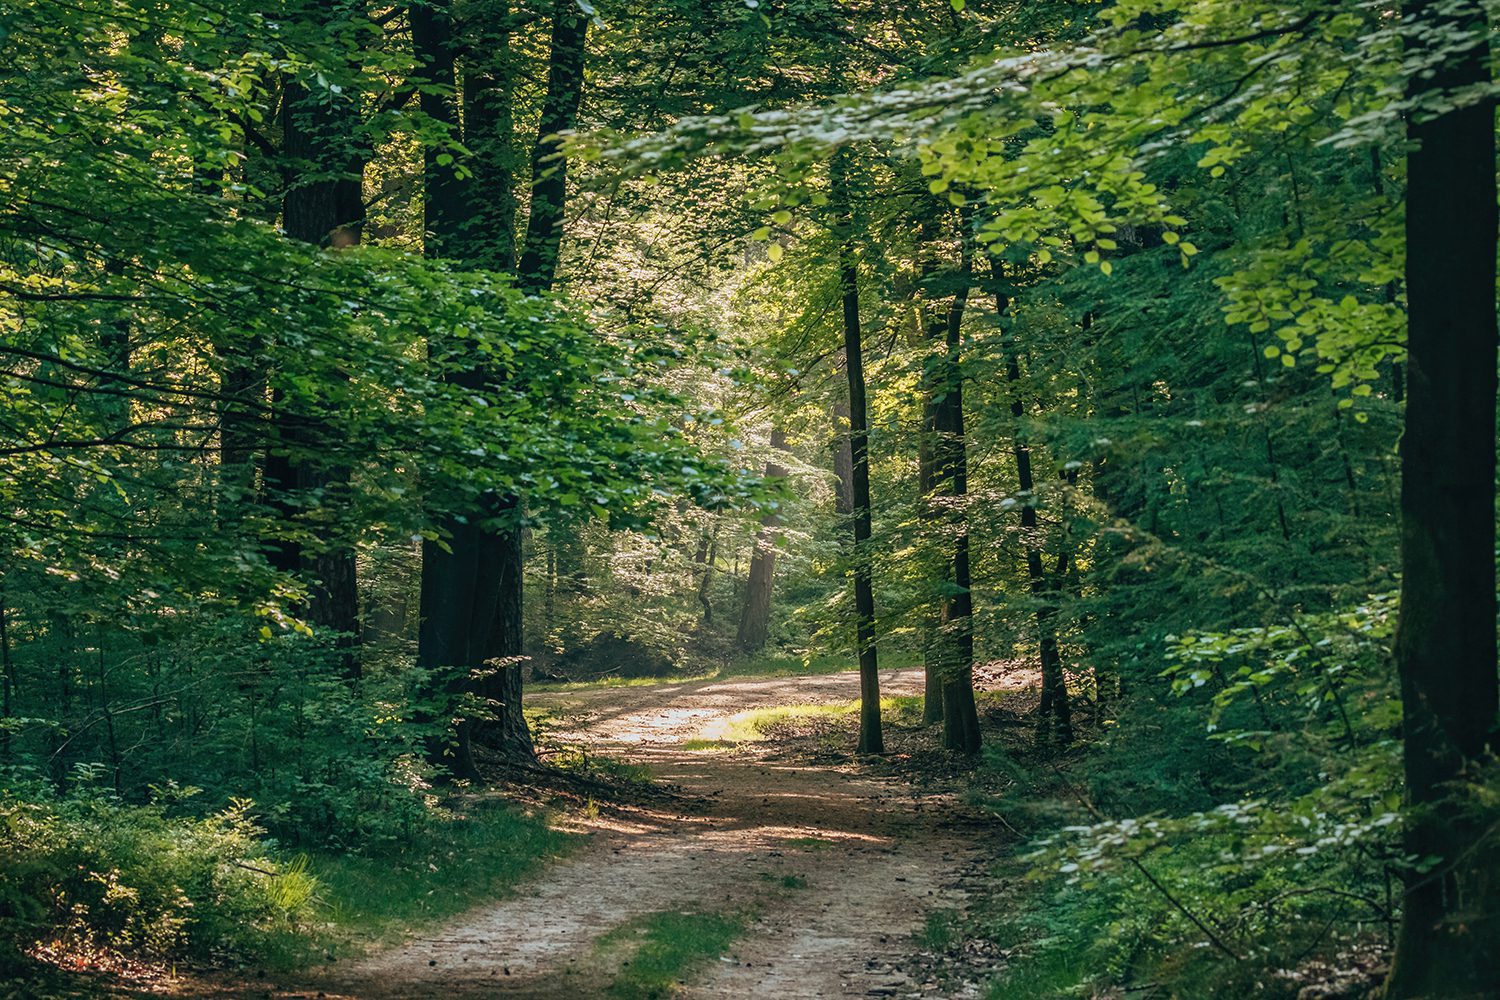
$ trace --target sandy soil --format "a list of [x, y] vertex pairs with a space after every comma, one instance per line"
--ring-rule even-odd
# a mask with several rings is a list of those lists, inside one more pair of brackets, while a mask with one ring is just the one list
[[[754, 708], [851, 700], [859, 694], [856, 674], [793, 678], [765, 678], [544, 692], [530, 702], [558, 713], [557, 738], [650, 767], [658, 779], [679, 785], [686, 798], [672, 806], [614, 811], [584, 821], [590, 839], [509, 898], [476, 909], [435, 931], [359, 961], [327, 969], [317, 989], [271, 992], [278, 997], [418, 998], [504, 996], [550, 998], [603, 996], [610, 972], [593, 951], [598, 937], [633, 918], [668, 910], [753, 913], [746, 932], [727, 954], [699, 969], [679, 989], [688, 998], [819, 997], [934, 995], [935, 986], [911, 981], [898, 969], [930, 910], [963, 906], [965, 873], [989, 846], [986, 831], [962, 820], [949, 795], [866, 774], [848, 761], [790, 751], [772, 741], [731, 750], [684, 750], [682, 745], [737, 713]], [[921, 671], [898, 671], [882, 676], [883, 694], [920, 693]]]

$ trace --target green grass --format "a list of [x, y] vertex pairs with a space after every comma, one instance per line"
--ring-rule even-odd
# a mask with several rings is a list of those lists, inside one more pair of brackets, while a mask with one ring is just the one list
[[707, 912], [668, 911], [647, 915], [616, 927], [597, 941], [597, 948], [606, 956], [623, 951], [620, 968], [608, 990], [608, 995], [619, 1000], [654, 1000], [674, 996], [680, 982], [691, 970], [724, 953], [733, 940], [742, 933], [747, 919], [741, 915]]
[[693, 738], [682, 742], [678, 745], [682, 750], [698, 752], [723, 752], [732, 751], [737, 748], [738, 744], [716, 739]]
[[406, 842], [369, 854], [318, 852], [308, 854], [308, 871], [317, 883], [315, 910], [321, 925], [312, 933], [289, 934], [266, 954], [267, 965], [284, 968], [299, 967], [325, 954], [340, 955], [365, 945], [387, 942], [405, 930], [446, 919], [482, 902], [502, 897], [544, 861], [567, 850], [574, 837], [550, 828], [544, 817], [493, 799], [475, 798], [433, 811], [428, 821]]
[[924, 949], [934, 951], [943, 951], [948, 949], [962, 937], [962, 925], [961, 914], [951, 909], [937, 909], [929, 914], [922, 930], [918, 936], [919, 945]]
[[789, 838], [782, 842], [785, 846], [802, 850], [817, 851], [826, 850], [836, 845], [835, 841], [825, 838], [810, 836]]
[[806, 889], [809, 884], [807, 879], [801, 875], [791, 874], [777, 875], [771, 872], [761, 872], [758, 877], [764, 882], [777, 884], [784, 889]]

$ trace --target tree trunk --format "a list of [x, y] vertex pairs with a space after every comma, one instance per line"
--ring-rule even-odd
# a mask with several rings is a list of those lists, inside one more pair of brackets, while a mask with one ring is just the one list
[[[488, 709], [483, 721], [457, 726], [456, 770], [473, 769], [468, 744], [476, 737], [508, 756], [535, 756], [522, 709], [522, 510], [518, 497], [485, 497], [488, 514], [475, 521], [446, 521], [452, 552], [424, 545], [423, 610], [419, 662], [444, 671], [464, 670], [457, 686], [473, 690], [469, 675], [476, 672]], [[508, 26], [508, 4], [498, 3], [472, 24], [474, 37], [466, 38], [464, 90], [470, 111], [462, 137], [475, 163], [462, 178], [453, 163], [439, 163], [439, 149], [426, 151], [428, 252], [481, 266], [505, 266], [514, 252], [513, 148], [508, 28], [501, 27], [499, 39], [483, 36], [486, 27]], [[516, 270], [517, 286], [529, 292], [548, 292], [555, 278], [566, 197], [565, 162], [554, 159], [556, 134], [574, 126], [581, 97], [587, 22], [573, 0], [555, 0], [548, 84], [533, 156], [531, 214]], [[457, 75], [449, 1], [412, 7], [413, 43], [431, 82], [452, 87]], [[461, 135], [456, 103], [449, 94], [422, 92], [422, 111]], [[475, 369], [456, 378], [480, 386], [505, 374]], [[436, 600], [448, 600], [456, 606], [438, 607]]]
[[[566, 195], [566, 160], [549, 158], [555, 154], [557, 134], [574, 127], [582, 96], [587, 20], [574, 0], [554, 0], [548, 84], [532, 158], [532, 192], [527, 232], [516, 269], [517, 286], [531, 292], [548, 292], [554, 283], [562, 238]], [[491, 668], [497, 672], [492, 683], [502, 696], [490, 698], [495, 715], [485, 732], [499, 735], [497, 748], [508, 755], [534, 759], [534, 748], [523, 713], [521, 657], [525, 648], [522, 617], [524, 565], [521, 530], [523, 515], [519, 498], [505, 497], [499, 504], [514, 514], [511, 527], [499, 529], [491, 547], [499, 563], [497, 607]], [[494, 196], [502, 200], [495, 225], [504, 241], [504, 255], [513, 254], [512, 224], [514, 217], [514, 195], [496, 190]], [[511, 138], [508, 134], [494, 146], [495, 154], [507, 157], [504, 164], [489, 168], [489, 176], [510, 179]], [[510, 129], [507, 95], [502, 115], [497, 106], [496, 127]]]
[[[1011, 414], [1015, 420], [1013, 451], [1016, 464], [1021, 505], [1022, 542], [1025, 547], [1029, 589], [1036, 606], [1035, 614], [1042, 676], [1042, 688], [1037, 721], [1039, 735], [1052, 737], [1064, 745], [1072, 741], [1071, 713], [1063, 668], [1053, 620], [1056, 612], [1043, 561], [1036, 511], [1030, 449], [1026, 442], [1021, 424], [1025, 411], [1018, 384], [1021, 377], [1018, 346], [1010, 336], [1007, 357], [1007, 380], [1012, 386]], [[1003, 290], [996, 288], [996, 314], [1003, 318], [1010, 302]], [[994, 265], [998, 282], [1000, 266], [997, 261]]]
[[976, 753], [982, 743], [973, 688], [973, 657], [972, 600], [967, 515], [964, 506], [967, 495], [967, 463], [964, 418], [961, 327], [973, 271], [965, 218], [958, 286], [947, 313], [940, 383], [941, 393], [935, 400], [935, 460], [937, 484], [950, 502], [944, 514], [944, 528], [953, 537], [946, 582], [947, 596], [941, 611], [939, 630], [944, 747], [966, 753]]
[[[357, 134], [358, 106], [343, 95], [310, 93], [299, 82], [287, 80], [282, 101], [283, 151], [292, 180], [284, 194], [282, 226], [288, 237], [319, 247], [346, 247], [358, 244], [364, 219], [363, 178], [365, 164]], [[335, 634], [342, 674], [356, 680], [362, 671], [357, 653], [359, 626], [358, 593], [354, 547], [348, 539], [327, 539], [307, 553], [285, 544], [278, 555], [284, 570], [298, 568], [310, 578], [311, 589], [307, 612], [312, 624]], [[311, 454], [339, 455], [338, 430], [325, 420], [301, 418], [289, 426], [278, 411], [279, 437], [286, 446], [267, 462], [267, 477], [283, 490], [334, 508], [347, 507], [350, 469], [345, 461], [313, 459]], [[340, 2], [330, 16], [344, 22], [365, 16], [362, 2]]]
[[477, 0], [466, 5], [463, 67], [464, 141], [473, 156], [467, 161], [472, 174], [467, 185], [472, 212], [464, 241], [463, 259], [473, 266], [508, 272], [515, 268], [518, 202], [515, 185], [520, 165], [516, 146], [514, 120], [514, 74], [511, 15], [508, 0]]
[[[941, 533], [941, 513], [934, 499], [939, 487], [935, 458], [938, 416], [934, 397], [941, 390], [933, 386], [932, 357], [932, 341], [943, 335], [945, 324], [935, 323], [921, 331], [929, 354], [928, 371], [924, 371], [921, 406], [921, 422], [918, 445], [918, 499], [919, 513], [927, 535], [934, 537]], [[921, 609], [924, 677], [923, 724], [930, 725], [943, 720], [943, 681], [941, 667], [941, 612], [933, 600], [923, 600]]]
[[[767, 640], [772, 602], [775, 567], [780, 534], [776, 529], [781, 519], [773, 512], [765, 515], [762, 520], [762, 527], [757, 537], [749, 569], [746, 587], [736, 639], [737, 645], [746, 652], [753, 652], [763, 647]], [[770, 480], [782, 480], [787, 474], [787, 468], [768, 460], [765, 467], [765, 479]], [[786, 451], [786, 436], [783, 430], [773, 427], [770, 434], [771, 448]]]
[[697, 590], [697, 598], [703, 610], [702, 625], [706, 630], [713, 623], [713, 606], [710, 598], [713, 572], [717, 556], [717, 540], [719, 525], [717, 517], [715, 517], [711, 530], [702, 536], [699, 549], [695, 557], [695, 563], [702, 567]]
[[850, 415], [851, 484], [852, 488], [853, 576], [856, 616], [856, 636], [861, 684], [860, 725], [857, 752], [864, 754], [884, 753], [881, 723], [878, 667], [874, 628], [874, 604], [869, 543], [872, 532], [872, 512], [870, 491], [866, 391], [863, 364], [857, 263], [852, 240], [853, 221], [848, 188], [847, 152], [836, 153], [830, 170], [836, 208], [840, 213], [846, 230], [840, 243], [838, 264], [842, 297], [842, 314]]
[[[835, 512], [842, 517], [852, 517], [854, 506], [852, 489], [853, 471], [853, 460], [847, 428], [850, 419], [848, 402], [840, 400], [831, 408], [835, 435], [832, 447], [832, 468], [835, 478]], [[843, 370], [845, 363], [840, 350], [839, 368]]]
[[[484, 688], [489, 710], [477, 733], [485, 746], [498, 750], [509, 759], [532, 759], [535, 755], [534, 745], [522, 709], [522, 668], [524, 660], [523, 589], [519, 576], [524, 570], [519, 502], [513, 499], [503, 500], [501, 514], [514, 520], [515, 528], [484, 532], [483, 542], [496, 578], [494, 582], [495, 604], [488, 616], [492, 623], [484, 651]], [[483, 619], [476, 617], [475, 626], [479, 626]]]
[[[1500, 696], [1496, 675], [1495, 456], [1497, 330], [1495, 308], [1496, 204], [1494, 104], [1486, 100], [1430, 118], [1418, 113], [1408, 120], [1408, 135], [1415, 145], [1407, 159], [1406, 272], [1408, 303], [1407, 411], [1402, 446], [1402, 585], [1395, 658], [1402, 685], [1407, 814], [1404, 849], [1415, 857], [1441, 859], [1431, 871], [1409, 873], [1387, 995], [1392, 1000], [1421, 997], [1467, 998], [1500, 996], [1500, 922], [1497, 918], [1496, 848], [1472, 786], [1481, 780], [1477, 765], [1489, 755]], [[1408, 0], [1406, 11], [1416, 28], [1407, 36], [1408, 58], [1432, 56], [1427, 47], [1465, 31], [1477, 42], [1467, 52], [1438, 57], [1435, 76], [1410, 80], [1411, 97], [1488, 83], [1488, 24], [1480, 2], [1442, 5], [1434, 0]]]
[[567, 160], [557, 155], [557, 134], [575, 127], [582, 94], [586, 36], [588, 21], [575, 0], [554, 0], [548, 84], [532, 158], [531, 204], [525, 240], [517, 270], [518, 285], [523, 288], [540, 292], [551, 288], [556, 272], [563, 233], [567, 188]]
[[[473, 720], [458, 706], [465, 693], [473, 689], [471, 674], [483, 666], [484, 651], [475, 640], [476, 614], [494, 616], [497, 605], [495, 595], [478, 593], [483, 536], [473, 511], [463, 517], [443, 516], [438, 526], [446, 544], [426, 540], [422, 546], [417, 665], [429, 672], [429, 697], [443, 699], [442, 710], [451, 713], [451, 727], [447, 735], [429, 740], [428, 759], [462, 779], [479, 777], [472, 753]], [[451, 137], [460, 139], [458, 107], [452, 92], [456, 79], [450, 0], [433, 0], [410, 8], [413, 50], [429, 85], [420, 91], [420, 110], [429, 118], [448, 127]], [[429, 256], [450, 257], [465, 249], [465, 212], [469, 200], [456, 166], [440, 147], [430, 146], [424, 151], [424, 210], [425, 250]], [[480, 386], [485, 374], [476, 369], [445, 376], [462, 385]]]

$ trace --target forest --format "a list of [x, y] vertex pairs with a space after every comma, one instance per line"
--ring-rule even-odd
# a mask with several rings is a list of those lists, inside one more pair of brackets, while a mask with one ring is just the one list
[[1354, 1000], [1497, 1000], [1500, 990], [1500, 671], [1497, 667], [1497, 0], [0, 0], [0, 998], [660, 998], [841, 997]]

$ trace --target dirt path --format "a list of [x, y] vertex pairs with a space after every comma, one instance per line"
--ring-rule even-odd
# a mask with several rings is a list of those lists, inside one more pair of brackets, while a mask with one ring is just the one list
[[[472, 911], [438, 930], [335, 971], [328, 989], [363, 1000], [503, 995], [542, 998], [602, 996], [609, 980], [592, 954], [597, 938], [631, 919], [662, 911], [737, 912], [755, 915], [729, 954], [698, 970], [681, 989], [690, 998], [901, 996], [925, 992], [892, 966], [914, 948], [911, 939], [932, 909], [962, 905], [959, 876], [985, 845], [970, 825], [956, 825], [951, 798], [857, 772], [853, 765], [798, 759], [769, 742], [731, 750], [686, 750], [681, 745], [741, 711], [780, 705], [848, 701], [858, 696], [857, 674], [749, 679], [541, 693], [530, 702], [558, 713], [560, 739], [644, 765], [700, 802], [688, 809], [645, 809], [587, 820], [590, 840], [508, 899]], [[898, 671], [881, 678], [884, 693], [920, 693], [921, 671]]]

